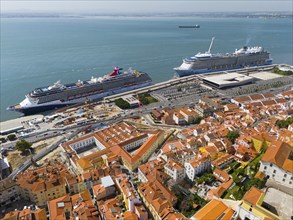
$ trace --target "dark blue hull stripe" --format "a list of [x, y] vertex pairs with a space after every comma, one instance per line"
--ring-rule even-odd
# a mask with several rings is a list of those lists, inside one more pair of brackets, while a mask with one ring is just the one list
[[[211, 70], [206, 69], [194, 70], [190, 69], [192, 70], [175, 70], [175, 71], [180, 77], [185, 76], [193, 75], [196, 74], [200, 74], [214, 72], [226, 71], [229, 70], [243, 69], [246, 67], [236, 67], [234, 68], [227, 68]], [[269, 63], [268, 63], [260, 65], [252, 65], [248, 67], [252, 67], [263, 66], [270, 65], [273, 63], [271, 62]]]

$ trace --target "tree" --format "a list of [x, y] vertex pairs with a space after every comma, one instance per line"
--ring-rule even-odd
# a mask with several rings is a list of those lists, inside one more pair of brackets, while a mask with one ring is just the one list
[[241, 200], [243, 198], [244, 192], [243, 188], [239, 188], [238, 190], [233, 192], [233, 195], [236, 200]]
[[15, 134], [11, 134], [7, 136], [7, 139], [11, 141], [16, 140], [16, 135]]
[[253, 186], [260, 189], [264, 186], [266, 181], [265, 180], [261, 180], [256, 178], [253, 178], [249, 180], [244, 186], [245, 191], [247, 191]]
[[202, 184], [203, 182], [208, 183], [213, 181], [214, 179], [214, 177], [212, 173], [206, 173], [196, 179], [197, 184]]
[[234, 130], [236, 131], [229, 131], [227, 135], [227, 138], [234, 144], [236, 139], [240, 136], [238, 131]]
[[195, 124], [199, 124], [203, 118], [204, 117], [202, 117], [198, 115], [198, 116], [195, 117], [194, 122]]
[[0, 139], [1, 143], [5, 143], [7, 140], [6, 139], [1, 137]]
[[114, 100], [115, 104], [120, 108], [123, 109], [129, 109], [131, 107], [130, 104], [121, 98]]
[[23, 152], [29, 149], [30, 149], [30, 148], [32, 144], [32, 143], [29, 142], [25, 140], [21, 140], [17, 141], [15, 146], [17, 150]]
[[151, 103], [157, 102], [159, 101], [150, 95], [151, 94], [145, 93], [141, 93], [143, 94], [138, 94], [139, 101], [144, 105], [147, 105]]
[[193, 202], [193, 198], [191, 195], [187, 198], [183, 199], [180, 205], [180, 211], [183, 212], [190, 211], [191, 207], [192, 209]]
[[293, 123], [293, 116], [290, 117], [285, 120], [278, 120], [276, 123], [276, 125], [280, 128], [288, 128], [289, 125]]

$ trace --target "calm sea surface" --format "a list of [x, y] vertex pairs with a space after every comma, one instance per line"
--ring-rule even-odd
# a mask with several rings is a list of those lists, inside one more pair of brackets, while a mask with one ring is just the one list
[[[200, 18], [196, 17], [182, 18], [126, 18], [120, 17], [116, 18], [100, 17], [98, 18], [1, 18], [1, 76], [0, 80], [1, 92], [1, 102], [0, 121], [18, 117], [20, 114], [6, 111], [7, 106], [18, 103], [24, 99], [24, 95], [36, 87], [50, 85], [59, 80], [65, 83], [88, 79], [92, 76], [101, 76], [112, 71], [113, 65], [125, 68], [131, 67], [149, 73], [155, 83], [172, 78], [174, 74], [173, 67], [180, 65], [184, 57], [193, 55], [198, 52], [204, 52], [208, 49], [212, 36], [216, 38], [211, 52], [231, 52], [246, 44], [250, 46], [262, 46], [271, 52], [275, 63], [285, 63], [292, 64], [292, 19], [213, 18]], [[199, 23], [200, 29], [179, 29], [177, 25], [194, 25]]]

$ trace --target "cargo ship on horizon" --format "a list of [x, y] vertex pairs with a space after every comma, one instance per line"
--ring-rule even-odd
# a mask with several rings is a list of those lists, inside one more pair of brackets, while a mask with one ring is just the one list
[[200, 25], [196, 24], [197, 25], [181, 25], [177, 27], [181, 28], [200, 28]]
[[266, 51], [261, 47], [255, 46], [257, 47], [250, 47], [244, 46], [243, 48], [236, 50], [232, 53], [220, 54], [212, 54], [211, 49], [215, 38], [213, 37], [209, 47], [208, 51], [204, 53], [198, 53], [194, 56], [183, 59], [183, 63], [178, 67], [174, 68], [177, 75], [181, 77], [196, 74], [236, 69], [241, 69], [241, 68], [257, 66], [268, 65], [272, 64], [272, 60], [270, 56], [270, 52]]
[[152, 81], [148, 74], [129, 68], [128, 71], [121, 72], [121, 68], [114, 67], [114, 69], [112, 73], [99, 77], [93, 77], [89, 80], [83, 81], [79, 80], [75, 83], [66, 84], [62, 85], [59, 81], [50, 86], [37, 88], [26, 95], [24, 100], [18, 104], [8, 107], [7, 110], [15, 111], [23, 113], [24, 115], [28, 115], [46, 111], [70, 105], [81, 103], [87, 100], [99, 100], [107, 96], [151, 85]]

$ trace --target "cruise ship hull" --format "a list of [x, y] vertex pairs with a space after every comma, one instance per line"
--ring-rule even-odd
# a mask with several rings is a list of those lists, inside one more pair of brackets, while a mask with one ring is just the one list
[[50, 105], [34, 106], [26, 108], [15, 108], [15, 106], [11, 106], [7, 108], [7, 110], [16, 111], [22, 113], [24, 115], [31, 115], [52, 110], [68, 106], [71, 104], [52, 104]]
[[232, 67], [228, 68], [210, 69], [207, 68], [203, 69], [191, 69], [187, 70], [174, 68], [174, 69], [176, 73], [179, 77], [189, 76], [190, 75], [201, 74], [215, 72], [219, 72], [223, 71], [232, 70], [242, 69], [246, 67], [253, 67], [260, 66], [271, 65], [272, 63], [272, 61], [270, 61], [263, 64], [253, 65], [245, 66], [241, 66], [230, 68]]
[[37, 99], [33, 97], [34, 93], [33, 92], [26, 95], [26, 97], [21, 103], [8, 107], [7, 110], [16, 111], [21, 113], [25, 115], [29, 115], [37, 113], [51, 110], [67, 106], [81, 103], [85, 103], [87, 100], [94, 101], [102, 100], [104, 97], [125, 92], [128, 91], [148, 86], [152, 84], [152, 80], [145, 74], [141, 74], [140, 76], [136, 76], [132, 75], [126, 77], [117, 77], [117, 79], [109, 80], [104, 83], [93, 83], [93, 84], [78, 88], [79, 87], [74, 87], [74, 89], [65, 89], [57, 93], [53, 93], [49, 95], [45, 94], [43, 95], [39, 95]]

